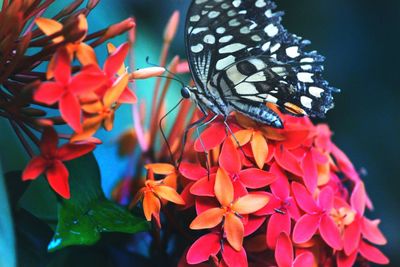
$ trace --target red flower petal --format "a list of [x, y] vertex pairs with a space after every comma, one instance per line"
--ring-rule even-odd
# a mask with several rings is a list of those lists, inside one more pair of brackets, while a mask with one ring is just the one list
[[289, 197], [290, 191], [290, 189], [288, 179], [283, 171], [279, 166], [279, 165], [274, 162], [271, 166], [270, 168], [270, 172], [275, 174], [277, 178], [271, 185], [271, 190], [274, 195], [282, 200], [284, 200]]
[[44, 172], [47, 165], [47, 161], [42, 158], [44, 157], [40, 156], [35, 156], [37, 157], [32, 158], [25, 168], [22, 174], [22, 178], [24, 181], [29, 180], [33, 180], [37, 178], [40, 174]]
[[313, 193], [317, 187], [318, 178], [318, 174], [317, 165], [314, 160], [312, 151], [310, 149], [306, 154], [302, 161], [302, 168], [304, 173], [303, 178], [304, 183], [309, 191], [309, 192]]
[[247, 223], [244, 226], [244, 235], [245, 237], [250, 235], [252, 234], [259, 229], [266, 219], [266, 217], [253, 216], [249, 216]]
[[314, 266], [314, 257], [312, 253], [310, 252], [304, 252], [296, 257], [295, 261], [293, 263], [293, 267]]
[[319, 226], [320, 233], [324, 241], [331, 247], [337, 250], [341, 250], [343, 246], [342, 243], [340, 232], [338, 228], [333, 220], [330, 216], [326, 214], [322, 216], [320, 223], [320, 228]]
[[300, 163], [298, 161], [291, 152], [290, 152], [282, 146], [280, 146], [275, 149], [275, 158], [278, 164], [284, 169], [302, 178], [303, 174], [303, 173], [300, 167]]
[[198, 264], [202, 262], [207, 261], [211, 255], [217, 255], [221, 248], [220, 243], [220, 235], [217, 233], [210, 233], [201, 237], [195, 241], [189, 249], [187, 254], [186, 257], [188, 263], [191, 264]]
[[310, 133], [309, 129], [303, 126], [300, 126], [292, 124], [284, 126], [290, 129], [285, 129], [285, 131], [283, 132], [286, 139], [282, 144], [284, 145], [286, 149], [293, 149], [298, 147], [303, 144], [305, 140], [306, 140]]
[[68, 88], [71, 93], [78, 94], [78, 95], [84, 93], [89, 92], [93, 92], [99, 88], [103, 86], [103, 84], [107, 81], [102, 73], [91, 72], [87, 71], [81, 71], [72, 78]]
[[190, 208], [194, 205], [195, 198], [194, 197], [190, 192], [190, 190], [192, 183], [191, 183], [187, 185], [182, 189], [181, 196], [185, 203], [185, 206], [179, 208], [182, 210], [184, 210]]
[[371, 242], [372, 243], [379, 245], [385, 245], [387, 242], [386, 238], [385, 238], [380, 230], [379, 231], [378, 225], [380, 221], [381, 220], [374, 220], [372, 221], [366, 218], [363, 218], [362, 221], [361, 226], [361, 230], [364, 238]]
[[289, 237], [286, 233], [281, 233], [278, 238], [276, 243], [275, 254], [275, 259], [277, 263], [278, 267], [292, 267], [293, 259], [293, 248], [292, 243]]
[[276, 175], [270, 172], [269, 172], [254, 168], [250, 168], [242, 171], [239, 173], [239, 177], [240, 181], [245, 187], [253, 189], [261, 188], [271, 184], [272, 183], [277, 179]]
[[320, 209], [316, 204], [314, 200], [305, 187], [299, 183], [293, 181], [292, 185], [292, 189], [297, 202], [301, 209], [302, 209], [308, 213], [312, 214], [313, 213], [320, 211]]
[[71, 59], [66, 49], [61, 48], [57, 50], [55, 59], [54, 70], [54, 74], [55, 80], [65, 85], [68, 84], [71, 77]]
[[337, 256], [336, 263], [337, 261], [337, 267], [350, 267], [354, 266], [355, 260], [356, 262], [358, 252], [357, 251], [348, 256], [347, 255], [346, 256], [344, 252], [340, 251]]
[[41, 154], [47, 157], [47, 158], [51, 158], [55, 156], [57, 150], [58, 140], [58, 136], [54, 128], [52, 127], [45, 127], [41, 140], [40, 147]]
[[359, 215], [363, 215], [365, 210], [366, 202], [366, 195], [365, 188], [363, 182], [358, 182], [355, 186], [352, 193], [350, 201], [352, 208], [356, 210]]
[[242, 248], [243, 239], [244, 233], [244, 227], [242, 222], [240, 218], [233, 213], [231, 212], [230, 212], [225, 215], [224, 225], [224, 229], [226, 236], [227, 239], [229, 243], [236, 251], [240, 251]]
[[49, 183], [53, 190], [63, 197], [67, 199], [71, 198], [70, 197], [70, 192], [68, 180], [69, 173], [67, 169], [64, 164], [60, 161], [59, 160], [55, 160], [52, 165], [47, 169], [46, 173], [47, 179]]
[[217, 175], [214, 174], [210, 175], [210, 178], [206, 177], [205, 177], [197, 181], [191, 186], [190, 191], [191, 194], [199, 196], [207, 196], [214, 197], [215, 195], [214, 191], [215, 179], [216, 176]]
[[331, 187], [324, 187], [320, 192], [318, 197], [318, 201], [319, 207], [328, 212], [333, 208], [334, 195], [333, 191]]
[[49, 105], [51, 105], [57, 102], [61, 97], [65, 90], [63, 86], [61, 84], [54, 82], [45, 82], [40, 84], [40, 85], [34, 93], [33, 97], [35, 101]]
[[361, 234], [361, 227], [358, 219], [355, 219], [344, 231], [343, 240], [344, 250], [346, 254], [346, 255], [350, 255], [355, 251], [357, 250], [359, 245]]
[[203, 177], [207, 176], [207, 170], [200, 165], [187, 162], [181, 162], [179, 169], [180, 173], [185, 177], [190, 180], [196, 181]]
[[96, 145], [92, 143], [74, 144], [68, 143], [70, 144], [66, 144], [59, 148], [57, 155], [60, 160], [65, 161], [71, 160], [82, 156], [92, 151], [96, 146]]
[[248, 265], [246, 251], [242, 247], [240, 251], [238, 251], [234, 250], [228, 243], [224, 243], [222, 255], [223, 259], [229, 267], [247, 267]]
[[129, 43], [125, 43], [121, 45], [110, 55], [109, 56], [105, 62], [104, 66], [104, 70], [106, 74], [110, 77], [113, 77], [117, 72], [119, 70], [128, 54], [130, 47]]
[[217, 200], [213, 197], [214, 198], [206, 197], [196, 197], [195, 199], [195, 203], [196, 213], [199, 214], [200, 214], [212, 208], [219, 207], [220, 207], [220, 205]]
[[389, 263], [389, 260], [380, 250], [373, 246], [368, 244], [365, 242], [361, 241], [359, 248], [359, 251], [362, 256], [369, 261], [375, 263], [384, 265]]
[[305, 214], [298, 220], [293, 230], [293, 241], [296, 243], [300, 244], [309, 241], [316, 232], [318, 228], [320, 221], [320, 216], [318, 215], [311, 215]]
[[251, 146], [253, 155], [257, 165], [261, 170], [264, 166], [264, 164], [268, 155], [268, 145], [266, 140], [262, 133], [258, 131], [254, 131], [253, 136], [251, 140]]
[[194, 147], [197, 152], [201, 152], [208, 151], [218, 146], [223, 142], [226, 137], [225, 125], [222, 123], [213, 123], [213, 124], [202, 132], [195, 142], [195, 143]]
[[125, 89], [120, 96], [118, 100], [118, 102], [123, 103], [129, 104], [133, 104], [137, 102], [137, 96], [128, 88], [130, 87], [126, 87]]
[[82, 130], [81, 119], [81, 110], [79, 102], [77, 98], [71, 93], [65, 93], [61, 99], [59, 103], [60, 112], [62, 117], [65, 121], [73, 130], [77, 132], [81, 132]]
[[238, 174], [241, 169], [241, 162], [240, 157], [235, 145], [232, 140], [231, 138], [227, 138], [224, 143], [222, 147], [221, 153], [219, 157], [219, 165], [225, 169], [228, 173], [232, 175], [234, 174]]
[[285, 233], [290, 236], [291, 228], [291, 221], [290, 217], [288, 213], [283, 214], [277, 213], [275, 213], [271, 215], [271, 216], [268, 223], [266, 237], [267, 244], [270, 249], [275, 249], [276, 244], [277, 240], [281, 233]]

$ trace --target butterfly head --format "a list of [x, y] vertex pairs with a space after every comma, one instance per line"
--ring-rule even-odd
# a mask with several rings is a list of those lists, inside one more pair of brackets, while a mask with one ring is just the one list
[[192, 92], [192, 88], [188, 87], [189, 86], [184, 86], [183, 88], [182, 86], [181, 93], [182, 97], [186, 99], [194, 98], [193, 97]]

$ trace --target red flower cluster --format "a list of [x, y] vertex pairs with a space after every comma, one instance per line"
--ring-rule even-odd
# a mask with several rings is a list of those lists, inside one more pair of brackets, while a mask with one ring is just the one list
[[227, 119], [233, 135], [228, 132], [222, 120], [214, 122], [197, 138], [194, 146], [197, 151], [210, 150], [210, 174], [198, 163], [181, 163], [180, 172], [184, 176], [182, 196], [187, 208], [194, 206], [197, 216], [190, 225], [190, 229], [209, 229], [209, 233], [199, 238], [188, 250], [184, 260], [191, 265], [211, 261], [217, 265], [228, 266], [245, 266], [249, 264], [257, 266], [336, 266], [353, 266], [356, 261], [366, 261], [387, 265], [388, 260], [374, 245], [384, 245], [387, 241], [378, 228], [379, 220], [369, 220], [364, 215], [365, 208], [371, 206], [362, 181], [348, 158], [331, 142], [331, 133], [326, 125], [313, 125], [309, 119], [280, 114], [284, 121], [284, 130], [276, 129], [253, 122], [241, 115]]

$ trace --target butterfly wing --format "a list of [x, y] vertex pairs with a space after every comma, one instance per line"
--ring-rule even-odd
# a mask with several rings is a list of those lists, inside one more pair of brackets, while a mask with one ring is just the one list
[[186, 47], [191, 70], [196, 83], [206, 93], [211, 84], [218, 88], [220, 97], [235, 107], [259, 107], [261, 103], [270, 102], [275, 103], [283, 110], [296, 115], [313, 115], [322, 116], [333, 107], [332, 92], [337, 90], [329, 86], [322, 76], [324, 58], [315, 52], [305, 52], [304, 49], [310, 42], [286, 31], [281, 24], [282, 12], [274, 12], [275, 4], [268, 0], [194, 0], [188, 12], [186, 28]]

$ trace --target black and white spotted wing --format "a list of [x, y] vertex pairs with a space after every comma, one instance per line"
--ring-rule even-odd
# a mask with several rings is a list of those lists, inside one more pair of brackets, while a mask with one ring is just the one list
[[187, 15], [186, 30], [186, 46], [189, 63], [196, 87], [192, 89], [194, 99], [202, 109], [209, 108], [215, 113], [227, 116], [233, 110], [237, 110], [261, 122], [277, 127], [282, 126], [278, 116], [266, 107], [265, 102], [276, 103], [281, 109], [294, 115], [307, 115], [323, 117], [327, 111], [333, 107], [332, 92], [339, 91], [329, 86], [322, 76], [324, 58], [315, 52], [305, 52], [303, 48], [310, 43], [297, 36], [286, 31], [281, 24], [282, 12], [274, 12], [275, 4], [268, 0], [193, 0]]

